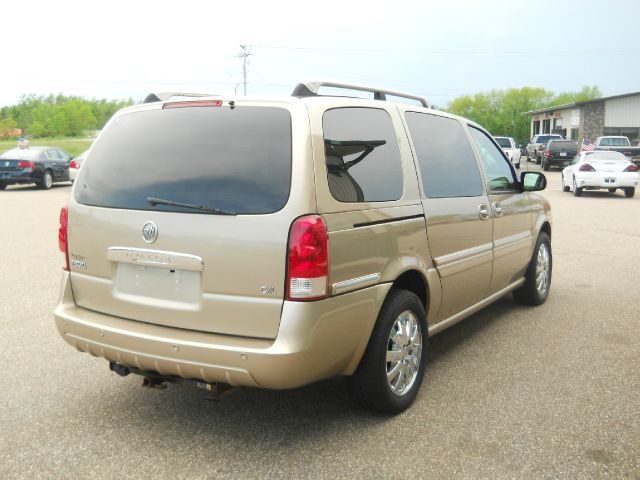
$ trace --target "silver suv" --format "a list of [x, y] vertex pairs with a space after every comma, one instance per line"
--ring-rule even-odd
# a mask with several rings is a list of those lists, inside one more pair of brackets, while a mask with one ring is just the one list
[[[117, 112], [94, 144], [75, 183], [69, 203], [60, 214], [60, 247], [66, 258], [60, 303], [55, 310], [56, 325], [64, 340], [81, 351], [107, 359], [115, 373], [144, 375], [147, 385], [188, 378], [213, 391], [228, 385], [288, 389], [342, 374], [356, 400], [371, 410], [395, 414], [409, 407], [418, 392], [427, 360], [427, 339], [511, 291], [519, 302], [537, 306], [547, 298], [551, 279], [551, 227], [548, 202], [534, 192], [547, 186], [542, 173], [524, 171], [520, 178], [491, 136], [474, 122], [429, 108], [425, 99], [403, 93], [350, 85], [314, 82], [298, 85], [290, 98], [212, 97], [178, 99], [164, 95], [150, 95], [149, 102]], [[370, 91], [373, 99], [320, 96], [318, 90], [328, 86]], [[387, 94], [418, 104], [387, 102]]]

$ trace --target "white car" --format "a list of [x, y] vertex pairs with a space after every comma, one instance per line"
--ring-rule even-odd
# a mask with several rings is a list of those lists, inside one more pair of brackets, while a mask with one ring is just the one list
[[69, 164], [69, 176], [71, 183], [75, 182], [75, 180], [78, 174], [82, 164], [84, 161], [89, 150], [87, 150], [77, 156], [77, 157], [73, 158]]
[[566, 192], [573, 190], [574, 196], [580, 196], [584, 190], [608, 189], [612, 194], [618, 189], [623, 190], [627, 198], [633, 197], [639, 181], [638, 167], [621, 153], [612, 151], [587, 151], [581, 153], [574, 159], [574, 163], [563, 169], [562, 174], [562, 189]]
[[512, 137], [494, 137], [495, 140], [501, 148], [513, 165], [518, 169], [520, 168], [520, 163], [521, 153], [520, 149]]

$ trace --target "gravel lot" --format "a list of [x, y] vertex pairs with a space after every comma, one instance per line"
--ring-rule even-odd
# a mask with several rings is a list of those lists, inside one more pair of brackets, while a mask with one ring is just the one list
[[241, 390], [216, 403], [189, 383], [171, 385], [164, 391], [141, 388], [139, 376], [119, 377], [108, 370], [107, 362], [77, 352], [64, 343], [53, 326], [52, 311], [57, 300], [62, 257], [57, 248], [58, 214], [71, 189], [64, 185], [45, 192], [32, 187], [11, 187], [0, 193], [1, 230], [0, 377], [0, 478], [301, 478], [640, 478], [640, 195], [626, 200], [622, 193], [586, 192], [580, 199], [560, 191], [560, 173], [556, 170], [548, 173], [549, 186], [545, 194], [552, 204], [554, 271], [551, 294], [546, 304], [537, 308], [518, 307], [509, 296], [430, 340], [430, 365], [416, 404], [404, 414], [391, 418], [371, 415], [351, 403], [339, 378], [291, 391]]

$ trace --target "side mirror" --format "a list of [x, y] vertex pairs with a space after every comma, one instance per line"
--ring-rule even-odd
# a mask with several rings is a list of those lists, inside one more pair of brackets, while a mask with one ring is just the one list
[[542, 173], [538, 172], [522, 172], [521, 175], [520, 182], [524, 191], [541, 191], [545, 189], [547, 185], [546, 177]]

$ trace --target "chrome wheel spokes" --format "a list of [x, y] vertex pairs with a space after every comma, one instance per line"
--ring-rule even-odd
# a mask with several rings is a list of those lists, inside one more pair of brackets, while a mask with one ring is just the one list
[[549, 282], [550, 260], [549, 250], [545, 243], [541, 243], [537, 253], [536, 266], [536, 287], [539, 294], [544, 295], [547, 290]]
[[391, 329], [387, 345], [386, 364], [387, 380], [392, 392], [399, 396], [406, 394], [414, 384], [417, 377], [420, 365], [422, 349], [422, 335], [419, 321], [412, 311], [406, 310], [399, 315]]

